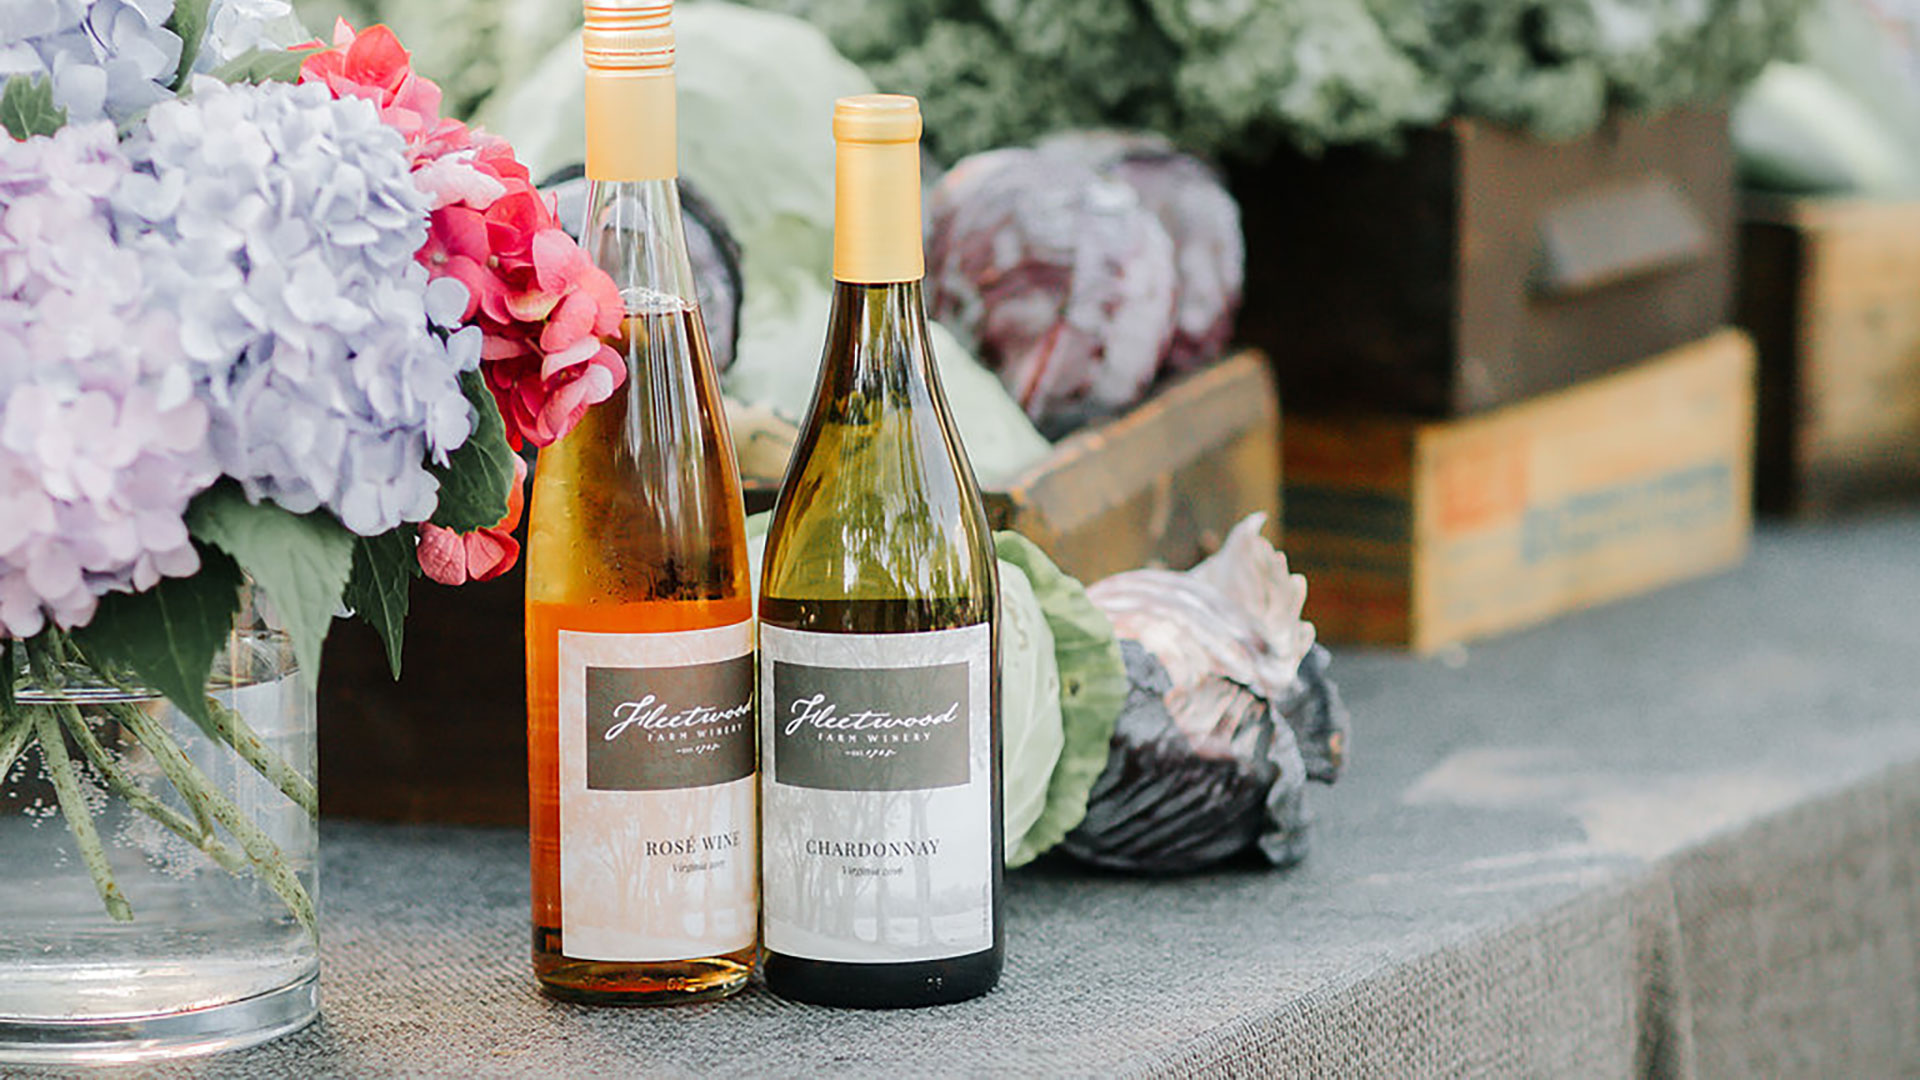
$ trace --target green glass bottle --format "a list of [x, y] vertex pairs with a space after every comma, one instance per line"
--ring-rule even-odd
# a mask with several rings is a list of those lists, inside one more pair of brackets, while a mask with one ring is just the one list
[[838, 151], [834, 299], [821, 372], [768, 533], [759, 604], [765, 973], [768, 988], [782, 997], [859, 1008], [929, 1005], [977, 996], [994, 987], [1003, 964], [1000, 693], [996, 561], [982, 499], [939, 384], [922, 307], [918, 103], [906, 96], [871, 95], [839, 101], [834, 122]]

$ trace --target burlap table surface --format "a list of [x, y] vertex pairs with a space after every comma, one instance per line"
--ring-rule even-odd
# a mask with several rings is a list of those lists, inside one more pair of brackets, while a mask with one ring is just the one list
[[1247, 865], [1174, 880], [1134, 880], [1048, 864], [1010, 875], [1008, 973], [996, 993], [958, 1007], [891, 1013], [844, 1012], [786, 1004], [757, 988], [730, 1002], [664, 1011], [592, 1010], [542, 1000], [527, 973], [525, 837], [512, 831], [326, 824], [324, 829], [324, 1015], [315, 1027], [265, 1048], [146, 1072], [194, 1077], [1016, 1075], [1920, 1077], [1920, 516], [1907, 514], [1826, 527], [1764, 530], [1742, 569], [1430, 659], [1337, 650], [1335, 671], [1356, 717], [1351, 772], [1335, 790], [1316, 790], [1316, 846], [1304, 866], [1282, 874]]

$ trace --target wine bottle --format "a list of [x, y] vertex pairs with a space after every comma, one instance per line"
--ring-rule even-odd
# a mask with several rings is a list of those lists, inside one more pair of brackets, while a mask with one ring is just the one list
[[996, 560], [981, 497], [939, 383], [923, 309], [918, 104], [911, 96], [871, 95], [839, 100], [834, 119], [837, 159], [833, 302], [821, 370], [771, 521], [759, 599], [765, 980], [776, 995], [816, 1003], [860, 1007], [931, 1005], [981, 995], [995, 986], [1003, 963], [1000, 701]]
[[686, 251], [678, 192], [670, 3], [588, 0], [586, 10], [588, 204], [583, 227], [584, 250], [619, 286], [626, 314], [615, 346], [625, 354], [627, 381], [611, 398], [588, 409], [577, 428], [538, 456], [529, 515], [527, 610], [534, 970], [545, 992], [560, 999], [615, 1004], [701, 1000], [727, 995], [745, 985], [758, 955], [758, 883], [752, 602], [740, 483]]

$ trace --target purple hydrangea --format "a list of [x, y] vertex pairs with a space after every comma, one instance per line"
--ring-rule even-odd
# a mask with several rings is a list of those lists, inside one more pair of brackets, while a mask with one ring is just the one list
[[182, 40], [165, 26], [173, 11], [173, 0], [0, 0], [0, 80], [16, 75], [51, 76], [56, 103], [67, 110], [69, 122], [80, 123], [106, 118], [122, 123], [167, 96], [181, 57]]
[[[171, 98], [183, 49], [182, 40], [166, 26], [174, 11], [174, 0], [0, 0], [0, 83], [15, 75], [52, 78], [56, 104], [67, 110], [69, 122], [82, 123], [107, 117], [123, 124], [156, 103]], [[287, 0], [212, 0], [206, 16], [206, 31], [192, 68], [208, 73], [252, 49], [285, 46], [302, 35]]]
[[150, 588], [163, 576], [190, 576], [199, 565], [182, 518], [189, 500], [215, 480], [218, 472], [208, 439], [208, 410], [193, 395], [174, 319], [151, 305], [140, 257], [114, 243], [108, 196], [129, 176], [130, 163], [116, 144], [112, 125], [103, 121], [20, 142], [0, 137], [0, 634], [28, 638], [50, 621], [69, 629], [89, 622], [101, 594]]
[[270, 499], [300, 514], [324, 506], [357, 534], [372, 535], [430, 517], [437, 503], [437, 485], [424, 463], [443, 462], [469, 436], [473, 416], [458, 381], [480, 361], [481, 331], [469, 327], [443, 338], [428, 325], [451, 326], [465, 309], [464, 288], [450, 278], [432, 283], [414, 256], [426, 237], [429, 199], [413, 184], [403, 142], [365, 100], [334, 100], [322, 85], [229, 86], [197, 77], [191, 96], [156, 106], [127, 148], [138, 166], [113, 195], [123, 241], [139, 252], [159, 306], [179, 314], [181, 342], [197, 393], [212, 412], [211, 440], [222, 471], [240, 481], [251, 499]]
[[288, 0], [213, 0], [209, 8], [207, 32], [194, 65], [195, 72], [209, 73], [252, 49], [272, 49], [287, 46], [307, 36], [292, 13], [292, 7]]

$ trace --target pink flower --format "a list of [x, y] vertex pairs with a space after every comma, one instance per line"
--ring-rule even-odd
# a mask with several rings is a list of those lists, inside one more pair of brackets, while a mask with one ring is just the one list
[[533, 186], [530, 175], [506, 141], [440, 116], [440, 90], [410, 69], [410, 58], [389, 29], [379, 25], [357, 33], [343, 19], [336, 24], [333, 47], [315, 53], [302, 64], [301, 82], [324, 82], [336, 97], [359, 97], [375, 104], [383, 120], [406, 137], [416, 186], [434, 198], [428, 238], [416, 256], [433, 277], [453, 276], [467, 288], [469, 300], [461, 321], [480, 326], [485, 337], [482, 370], [506, 421], [510, 444], [546, 446], [572, 430], [588, 407], [610, 397], [626, 379], [625, 362], [602, 340], [618, 330], [625, 309], [615, 285], [560, 228], [552, 203]]
[[416, 186], [434, 198], [433, 209], [437, 210], [463, 202], [472, 206], [485, 207], [506, 193], [506, 188], [501, 182], [458, 155], [451, 154], [419, 164], [413, 173]]
[[[519, 172], [500, 176], [509, 192], [489, 205], [479, 219], [449, 216], [443, 233], [437, 217], [428, 241], [447, 252], [446, 272], [460, 278], [474, 299], [470, 318], [487, 332], [482, 367], [517, 446], [523, 440], [543, 447], [568, 433], [590, 406], [606, 399], [623, 383], [627, 372], [622, 357], [601, 339], [618, 331], [625, 308], [611, 278], [588, 261], [583, 251], [560, 229], [553, 208]], [[474, 260], [471, 251], [484, 242], [486, 259]], [[484, 151], [478, 162], [490, 162]]]
[[410, 70], [410, 56], [389, 28], [377, 25], [357, 34], [343, 18], [336, 21], [333, 47], [317, 51], [302, 63], [300, 82], [324, 82], [336, 98], [355, 97], [370, 101], [379, 109], [382, 121], [402, 134], [415, 158], [435, 158], [470, 145], [473, 137], [462, 122], [440, 116], [442, 95], [438, 85]]
[[524, 485], [527, 472], [525, 461], [516, 456], [514, 481], [510, 490], [507, 513], [496, 525], [464, 533], [427, 523], [420, 526], [416, 556], [423, 573], [438, 583], [457, 586], [470, 581], [487, 581], [504, 574], [516, 563], [520, 550], [519, 542], [510, 534], [518, 527], [524, 508]]

